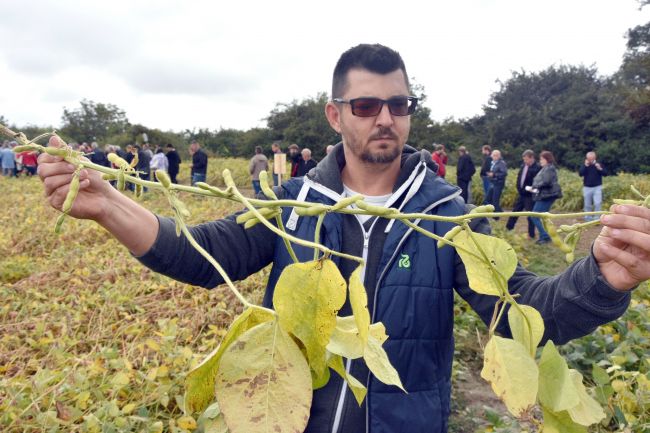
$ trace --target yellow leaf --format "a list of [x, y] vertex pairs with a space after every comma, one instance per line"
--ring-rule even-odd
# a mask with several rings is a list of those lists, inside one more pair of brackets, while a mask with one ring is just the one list
[[354, 318], [356, 323], [360, 338], [365, 346], [368, 336], [368, 329], [370, 325], [370, 316], [367, 305], [368, 304], [367, 293], [365, 288], [361, 280], [361, 273], [363, 266], [360, 265], [351, 275], [349, 281], [350, 302]]
[[348, 386], [351, 390], [360, 407], [366, 395], [367, 391], [366, 387], [354, 377], [346, 371], [341, 356], [337, 355], [334, 355], [329, 358], [328, 362], [328, 366], [337, 372], [346, 382]]
[[157, 352], [160, 351], [160, 346], [157, 341], [156, 341], [152, 339], [147, 339], [145, 343], [150, 349]]
[[[484, 262], [480, 251], [471, 238], [475, 238], [486, 255], [502, 276], [506, 282], [513, 274], [517, 265], [517, 257], [513, 248], [504, 240], [494, 237], [477, 233], [472, 233], [471, 237], [468, 231], [464, 230], [455, 236], [453, 242], [465, 249], [458, 248], [457, 251], [465, 266], [469, 282], [470, 288], [478, 293], [497, 296], [501, 295], [500, 291], [494, 280], [495, 276], [490, 266]], [[469, 253], [465, 250], [469, 250], [472, 254]]]
[[309, 417], [312, 397], [312, 382], [309, 367], [300, 349], [290, 336], [284, 331], [277, 321], [260, 323], [244, 333], [225, 350], [217, 374], [215, 388], [219, 405], [231, 433], [248, 433], [256, 431], [281, 432], [300, 432], [305, 429]]
[[537, 348], [543, 336], [545, 327], [543, 320], [539, 312], [533, 307], [525, 305], [519, 305], [518, 308], [512, 305], [508, 312], [508, 319], [510, 327], [514, 340], [522, 344], [534, 358]]
[[390, 362], [384, 349], [379, 341], [373, 337], [369, 335], [363, 357], [369, 369], [377, 379], [386, 384], [394, 385], [405, 391], [402, 384], [398, 373]]
[[480, 376], [489, 382], [493, 390], [504, 402], [510, 413], [517, 417], [534, 405], [537, 397], [538, 383], [538, 369], [534, 360], [522, 345], [514, 340], [493, 336], [486, 345], [484, 355], [484, 365]]
[[185, 380], [185, 385], [186, 391], [185, 400], [186, 410], [191, 413], [204, 410], [214, 398], [214, 390], [215, 378], [221, 357], [230, 344], [240, 335], [247, 330], [260, 323], [274, 319], [273, 315], [270, 311], [257, 307], [252, 307], [247, 309], [239, 316], [234, 320], [223, 339], [220, 345], [212, 352], [195, 368], [189, 372]]
[[192, 430], [196, 429], [197, 425], [197, 424], [194, 418], [190, 416], [184, 416], [180, 418], [175, 421], [180, 428], [188, 430]]
[[125, 414], [130, 414], [136, 407], [137, 406], [133, 403], [129, 403], [122, 407], [122, 413]]
[[159, 367], [158, 366], [156, 377], [160, 378], [163, 377], [167, 377], [169, 372], [169, 368], [167, 366], [163, 365]]
[[305, 347], [310, 366], [319, 378], [326, 371], [326, 347], [336, 324], [336, 316], [345, 301], [346, 295], [346, 284], [337, 267], [330, 259], [322, 260], [292, 264], [286, 267], [280, 276], [275, 289], [273, 300], [274, 305], [279, 317], [280, 324], [285, 331], [294, 335], [300, 340]]
[[580, 402], [575, 406], [567, 410], [573, 421], [584, 426], [588, 426], [600, 422], [606, 415], [597, 401], [588, 394], [583, 382], [583, 377], [578, 371], [571, 369], [569, 372], [574, 385]]
[[539, 399], [542, 405], [555, 412], [563, 411], [575, 406], [580, 402], [573, 382], [569, 374], [569, 370], [566, 361], [561, 357], [552, 341], [550, 339], [543, 349], [539, 365]]
[[130, 381], [129, 375], [123, 372], [119, 372], [115, 374], [111, 380], [111, 383], [116, 386], [121, 387], [128, 385]]
[[[345, 358], [352, 359], [356, 359], [363, 356], [365, 345], [361, 339], [354, 316], [336, 317], [336, 326], [330, 337], [330, 340], [327, 346], [327, 350], [332, 353], [340, 355]], [[369, 326], [369, 335], [375, 338], [381, 345], [389, 338], [386, 334], [384, 325], [380, 322], [373, 324]]]
[[563, 411], [558, 413], [554, 413], [546, 408], [542, 406], [544, 422], [542, 433], [587, 433], [587, 429], [580, 425], [574, 423], [566, 411]]

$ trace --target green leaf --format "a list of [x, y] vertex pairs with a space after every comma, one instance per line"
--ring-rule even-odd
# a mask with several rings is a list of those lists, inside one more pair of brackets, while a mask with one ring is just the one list
[[310, 366], [319, 378], [326, 371], [326, 348], [336, 324], [336, 314], [345, 302], [346, 294], [346, 284], [337, 267], [330, 259], [322, 260], [292, 264], [286, 267], [280, 276], [275, 289], [273, 301], [276, 310], [279, 316], [280, 324], [285, 331], [293, 334], [302, 342], [306, 350]]
[[511, 414], [518, 417], [536, 403], [538, 384], [538, 370], [534, 360], [526, 350], [519, 342], [497, 336], [493, 336], [486, 345], [484, 355], [484, 365], [480, 376], [489, 382], [493, 390], [504, 402]]
[[561, 357], [552, 341], [550, 339], [543, 349], [539, 365], [539, 399], [542, 405], [555, 412], [563, 411], [576, 406], [579, 402], [577, 391], [569, 374], [569, 370], [566, 361]]
[[312, 395], [312, 380], [308, 365], [300, 349], [290, 336], [284, 331], [276, 320], [259, 324], [242, 334], [223, 354], [217, 374], [215, 387], [218, 402], [229, 429], [233, 433], [268, 432], [300, 432], [305, 429], [309, 417]]
[[[476, 239], [489, 260], [496, 268], [506, 281], [513, 275], [517, 265], [517, 257], [513, 248], [504, 240], [494, 237], [477, 233], [472, 233], [471, 238], [467, 230], [464, 230], [455, 236], [453, 242], [464, 249], [458, 248], [457, 251], [461, 258], [465, 266], [469, 282], [470, 288], [476, 292], [489, 295], [500, 296], [501, 294], [491, 267], [483, 260], [481, 253], [477, 246], [472, 239], [472, 237]], [[471, 254], [464, 250], [468, 250], [474, 254]]]
[[508, 319], [513, 338], [524, 346], [534, 358], [536, 350], [544, 334], [544, 322], [539, 312], [533, 307], [525, 305], [519, 305], [519, 309], [512, 304], [508, 312]]
[[606, 415], [597, 401], [588, 394], [583, 382], [583, 377], [578, 371], [571, 369], [569, 372], [577, 393], [580, 402], [575, 406], [569, 409], [568, 412], [573, 421], [584, 426], [588, 426], [600, 422]]
[[364, 355], [363, 357], [369, 369], [377, 379], [388, 385], [394, 385], [406, 392], [402, 384], [398, 373], [390, 362], [384, 349], [381, 342], [370, 335], [364, 350]]
[[544, 421], [542, 433], [587, 433], [587, 429], [585, 427], [573, 422], [566, 411], [555, 413], [549, 410], [546, 407], [542, 407]]
[[363, 266], [360, 265], [351, 275], [349, 280], [350, 302], [353, 314], [360, 337], [364, 345], [367, 341], [370, 324], [371, 321], [369, 311], [367, 306], [368, 302], [366, 290], [361, 280], [361, 273]]
[[607, 385], [610, 383], [610, 379], [608, 374], [605, 369], [604, 369], [596, 364], [593, 364], [592, 369], [592, 375], [595, 382], [597, 384], [602, 386]]
[[346, 382], [348, 386], [351, 390], [360, 407], [366, 395], [367, 391], [366, 387], [359, 381], [354, 377], [347, 372], [344, 366], [343, 361], [341, 356], [337, 355], [332, 355], [328, 360], [328, 365], [342, 377]]
[[273, 319], [273, 315], [270, 311], [257, 307], [252, 307], [243, 311], [232, 323], [223, 339], [218, 347], [214, 350], [195, 368], [189, 372], [185, 380], [185, 405], [188, 413], [192, 413], [204, 410], [214, 398], [214, 389], [215, 379], [220, 360], [224, 352], [234, 340], [247, 330], [259, 324]]

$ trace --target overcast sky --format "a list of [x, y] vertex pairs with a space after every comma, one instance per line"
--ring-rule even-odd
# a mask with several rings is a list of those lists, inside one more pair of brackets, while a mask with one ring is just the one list
[[507, 80], [513, 70], [539, 71], [553, 64], [595, 65], [603, 76], [613, 73], [620, 65], [629, 28], [650, 21], [650, 6], [640, 11], [635, 0], [540, 0], [372, 1], [335, 0], [319, 1], [144, 1], [0, 0], [0, 114], [18, 126], [29, 124], [60, 126], [63, 107], [76, 108], [82, 98], [114, 104], [125, 110], [130, 121], [152, 127], [179, 131], [191, 127], [246, 129], [265, 125], [264, 119], [278, 102], [289, 102], [329, 91], [332, 70], [341, 52], [359, 43], [383, 43], [401, 52], [409, 75], [425, 87], [434, 120], [462, 118], [480, 114], [491, 93], [499, 89], [496, 80]]

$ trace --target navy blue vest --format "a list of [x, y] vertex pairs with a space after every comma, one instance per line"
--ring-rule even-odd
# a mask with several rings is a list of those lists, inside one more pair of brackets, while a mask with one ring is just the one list
[[[369, 299], [373, 322], [382, 321], [386, 327], [389, 338], [384, 346], [390, 360], [397, 370], [408, 395], [393, 386], [386, 386], [371, 375], [368, 385], [367, 405], [369, 433], [446, 433], [450, 409], [451, 371], [454, 348], [453, 335], [453, 294], [455, 250], [448, 246], [438, 249], [434, 240], [410, 229], [403, 223], [396, 221], [386, 239], [378, 269], [376, 299]], [[443, 216], [456, 216], [464, 213], [464, 203], [457, 198], [461, 191], [428, 171], [420, 190], [403, 206], [402, 213], [430, 213]], [[263, 304], [271, 306], [274, 287], [283, 269], [292, 261], [282, 240], [278, 237], [276, 241], [274, 262]], [[341, 215], [334, 213], [326, 216], [323, 222], [321, 242], [328, 247], [340, 251], [342, 219]], [[292, 234], [302, 239], [313, 240], [317, 217], [300, 217]], [[419, 226], [442, 237], [454, 224], [420, 220]], [[284, 185], [288, 198], [296, 198], [303, 184], [302, 178], [294, 178]], [[311, 188], [305, 201], [332, 204], [334, 200]], [[296, 246], [295, 251], [300, 261], [313, 260], [313, 249]], [[292, 210], [286, 208], [282, 214], [285, 225]]]

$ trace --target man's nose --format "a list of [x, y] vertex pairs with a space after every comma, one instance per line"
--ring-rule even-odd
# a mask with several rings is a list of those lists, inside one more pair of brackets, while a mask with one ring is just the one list
[[393, 116], [390, 112], [388, 104], [384, 103], [376, 119], [376, 124], [379, 126], [391, 126], [394, 122]]

